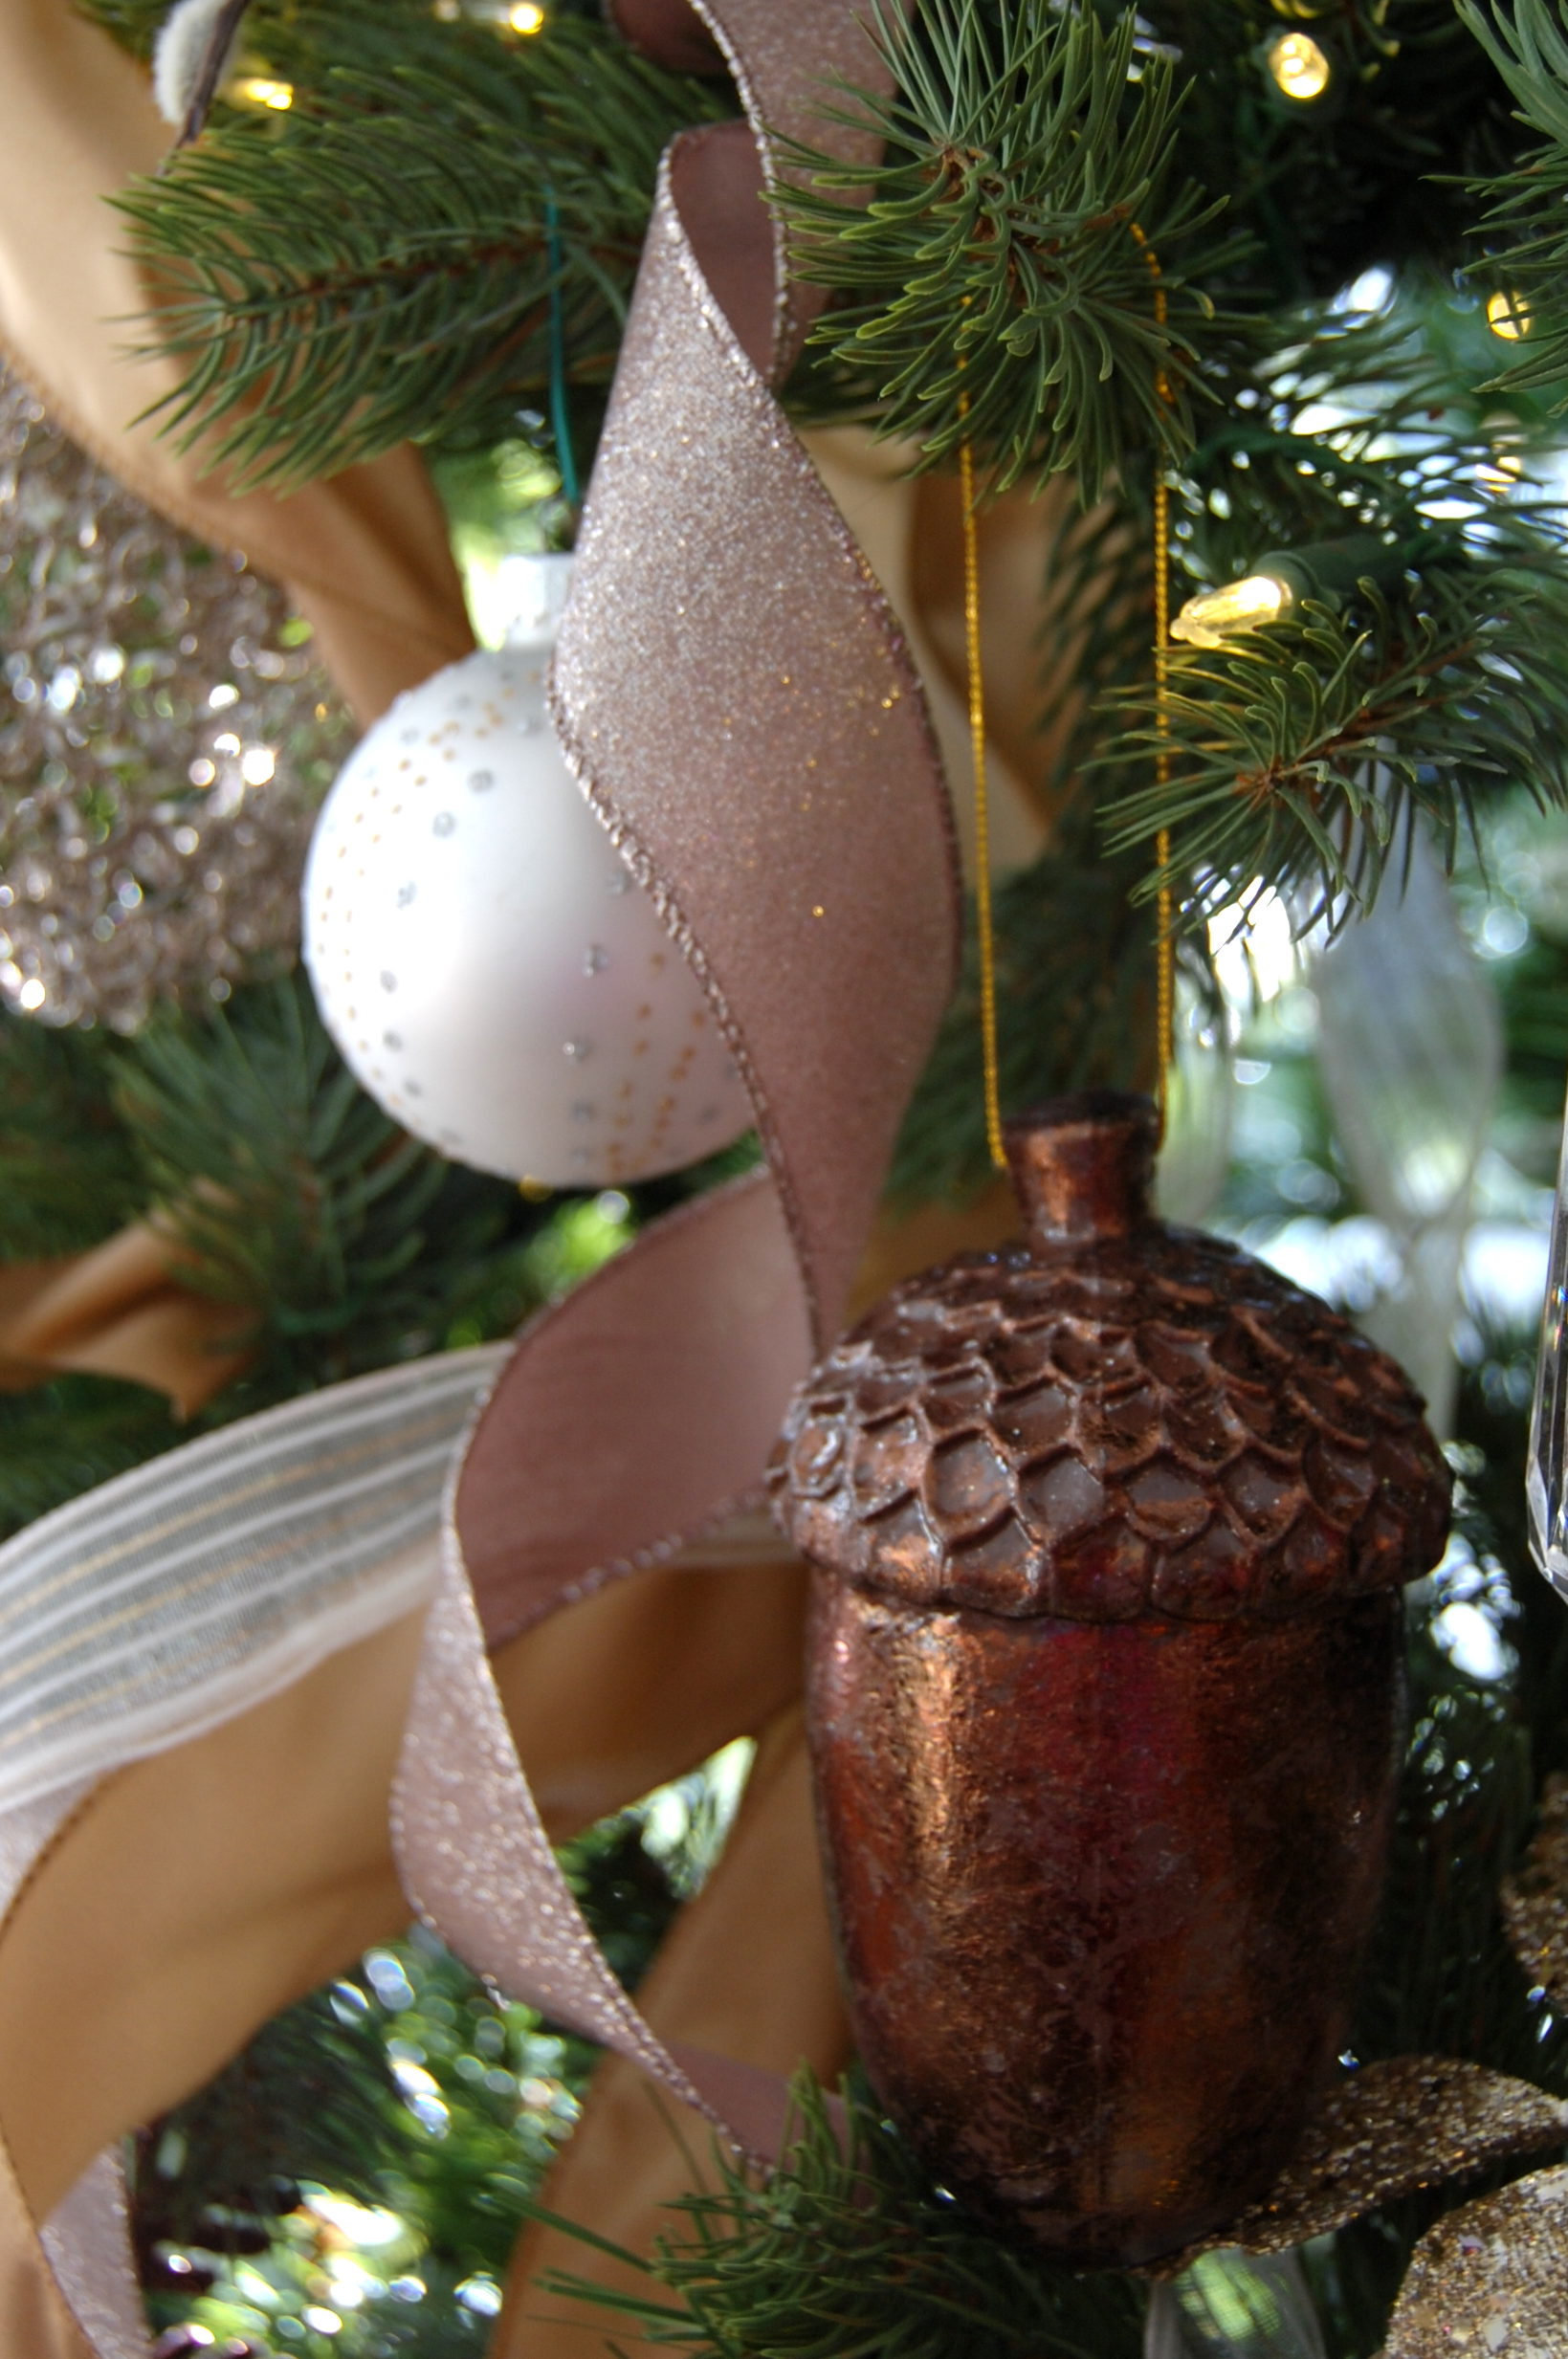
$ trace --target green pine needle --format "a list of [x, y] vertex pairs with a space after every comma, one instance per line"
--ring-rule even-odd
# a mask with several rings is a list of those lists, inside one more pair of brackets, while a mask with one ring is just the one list
[[[1472, 266], [1470, 276], [1503, 291], [1529, 326], [1514, 362], [1492, 380], [1495, 388], [1514, 393], [1546, 386], [1559, 387], [1568, 375], [1568, 15], [1559, 0], [1515, 0], [1512, 14], [1494, 3], [1486, 9], [1476, 0], [1454, 0], [1460, 15], [1501, 74], [1515, 102], [1515, 118], [1544, 143], [1528, 149], [1510, 169], [1471, 184], [1471, 196], [1490, 203], [1481, 226], [1489, 250], [1487, 261]], [[1558, 413], [1568, 406], [1568, 393], [1556, 404]]]
[[842, 2144], [820, 2084], [804, 2070], [793, 2083], [796, 2132], [781, 2168], [761, 2179], [716, 2150], [708, 2183], [671, 2207], [679, 2224], [660, 2236], [651, 2262], [551, 2214], [535, 2216], [646, 2276], [648, 2294], [611, 2289], [588, 2278], [557, 2271], [541, 2279], [542, 2291], [581, 2301], [635, 2329], [643, 2346], [692, 2352], [696, 2359], [971, 2359], [980, 2351], [1016, 2359], [1135, 2359], [1140, 2348], [1144, 2290], [1131, 2278], [1057, 2269], [987, 2232], [937, 2190], [861, 2084], [846, 2089], [849, 2150]]
[[[844, 294], [814, 333], [884, 434], [913, 437], [927, 466], [951, 455], [966, 438], [984, 455], [991, 488], [1072, 469], [1089, 499], [1131, 453], [1154, 450], [1174, 460], [1191, 447], [1199, 358], [1217, 334], [1211, 303], [1184, 276], [1183, 252], [1221, 209], [1189, 185], [1172, 187], [1180, 90], [1171, 57], [1143, 44], [1131, 8], [1107, 28], [1092, 10], [1062, 10], [1039, 0], [991, 14], [972, 0], [930, 0], [914, 26], [879, 5], [874, 27], [901, 88], [885, 103], [855, 93], [835, 111], [886, 143], [881, 165], [843, 166], [807, 146], [791, 149], [792, 179], [779, 196], [803, 275]], [[1162, 327], [1156, 314], [1156, 260], [1170, 318]]]
[[[232, 467], [237, 486], [292, 487], [411, 440], [473, 448], [517, 433], [519, 407], [540, 403], [550, 374], [550, 297], [559, 276], [566, 371], [576, 387], [604, 388], [612, 375], [661, 149], [678, 127], [721, 111], [710, 86], [654, 69], [601, 26], [562, 14], [527, 41], [362, 0], [322, 0], [247, 24], [267, 72], [295, 84], [295, 104], [285, 116], [219, 110], [200, 141], [118, 199], [161, 304], [143, 326], [183, 370], [178, 389], [153, 408], [179, 445]], [[545, 214], [553, 202], [559, 235], [552, 254]]]

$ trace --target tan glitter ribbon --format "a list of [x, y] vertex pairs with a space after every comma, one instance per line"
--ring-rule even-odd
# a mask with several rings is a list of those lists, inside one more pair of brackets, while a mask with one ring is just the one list
[[[664, 163], [581, 539], [552, 687], [558, 733], [586, 793], [703, 981], [751, 1092], [770, 1168], [660, 1224], [526, 1335], [478, 1421], [453, 1482], [442, 1579], [416, 1688], [394, 1802], [394, 1842], [409, 1894], [457, 1951], [514, 1995], [643, 2064], [755, 2154], [776, 2151], [785, 2097], [776, 2077], [659, 2040], [614, 1979], [563, 1882], [524, 1780], [484, 1648], [573, 1597], [656, 1559], [755, 1490], [790, 1389], [837, 1325], [871, 1224], [893, 1135], [954, 977], [960, 922], [949, 818], [917, 679], [879, 589], [771, 393], [804, 331], [763, 196], [763, 128], [801, 132], [825, 78], [881, 82], [885, 71], [845, 0], [809, 0], [783, 14], [760, 0], [701, 9], [733, 62], [751, 119], [678, 139]], [[827, 129], [848, 152], [860, 135]]]

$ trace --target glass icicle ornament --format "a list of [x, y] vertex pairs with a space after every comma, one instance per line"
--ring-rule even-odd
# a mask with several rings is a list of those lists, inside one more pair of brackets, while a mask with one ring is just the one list
[[1297, 2253], [1250, 2254], [1232, 2246], [1204, 2255], [1176, 2280], [1159, 2282], [1152, 2287], [1143, 2359], [1326, 2359], [1323, 2339]]
[[1457, 1377], [1451, 1343], [1472, 1187], [1503, 1069], [1502, 1024], [1494, 987], [1464, 935], [1447, 880], [1424, 831], [1418, 827], [1390, 849], [1385, 885], [1370, 915], [1348, 926], [1318, 958], [1313, 979], [1320, 1014], [1318, 1059], [1335, 1128], [1361, 1197], [1393, 1236], [1403, 1268], [1401, 1281], [1361, 1321], [1367, 1333], [1400, 1361], [1429, 1403], [1430, 1421], [1440, 1433], [1450, 1427]]
[[212, 551], [175, 528], [91, 461], [15, 378], [0, 375], [0, 1003], [52, 1025], [99, 1022], [129, 1033], [158, 1002], [224, 998], [235, 981], [293, 961], [298, 935], [298, 889], [314, 812], [352, 738], [352, 725], [281, 591], [251, 571], [240, 555]]
[[1566, 1111], [1552, 1218], [1547, 1278], [1527, 1463], [1527, 1504], [1531, 1545], [1537, 1564], [1560, 1594], [1568, 1598], [1568, 1114]]

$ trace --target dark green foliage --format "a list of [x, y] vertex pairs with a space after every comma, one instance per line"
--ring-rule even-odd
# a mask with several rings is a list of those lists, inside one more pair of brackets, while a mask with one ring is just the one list
[[[1514, 145], [1503, 80], [1471, 43], [1449, 0], [1313, 0], [1283, 10], [1267, 0], [1150, 0], [1140, 11], [1155, 36], [1179, 50], [1190, 92], [1180, 121], [1178, 166], [1228, 198], [1226, 223], [1242, 239], [1234, 270], [1218, 282], [1227, 298], [1269, 306], [1331, 297], [1369, 266], [1424, 264], [1448, 272], [1460, 260], [1472, 211], [1459, 184], [1464, 174], [1493, 169]], [[1306, 33], [1326, 51], [1334, 77], [1322, 99], [1304, 105], [1281, 97], [1267, 68], [1268, 46], [1292, 30]]]
[[565, 360], [570, 381], [600, 395], [611, 375], [661, 149], [676, 129], [719, 111], [711, 87], [646, 65], [601, 24], [562, 12], [527, 40], [476, 22], [441, 22], [408, 0], [314, 0], [314, 5], [257, 7], [246, 23], [246, 52], [297, 93], [286, 116], [221, 109], [198, 143], [119, 199], [164, 298], [156, 335], [187, 373], [164, 421], [187, 444], [232, 463], [241, 483], [284, 486], [327, 474], [409, 439], [475, 448], [519, 432], [520, 411], [540, 409], [549, 372], [552, 262], [544, 220], [547, 201], [556, 205]]
[[0, 1262], [27, 1260], [79, 1250], [103, 1239], [139, 1209], [140, 1174], [128, 1140], [107, 1101], [114, 1048], [99, 1033], [52, 1029], [0, 1012]]
[[[210, 2330], [252, 2330], [257, 2282], [235, 2283], [235, 2262], [246, 2261], [272, 2288], [284, 2337], [315, 2356], [340, 2347], [358, 2359], [437, 2359], [476, 2350], [480, 2317], [460, 2299], [465, 2281], [501, 2279], [530, 2200], [572, 2120], [597, 2054], [585, 2040], [552, 2032], [531, 2009], [501, 2000], [420, 1927], [369, 1952], [357, 1970], [276, 2017], [210, 2085], [136, 2140], [132, 2214], [144, 2290], [155, 2325], [175, 2325], [197, 2313]], [[634, 1811], [604, 1822], [563, 1849], [566, 1874], [623, 1977], [635, 1984], [671, 1922], [684, 1868], [701, 1865], [688, 1845], [669, 1863], [645, 1845], [642, 1820]], [[298, 2325], [302, 2305], [323, 2299], [315, 2261], [320, 2232], [298, 2207], [302, 2186], [393, 2210], [406, 2225], [386, 2268], [413, 2300], [378, 2298], [367, 2317], [349, 2316], [342, 2347]], [[701, 1794], [688, 1795], [698, 1853], [703, 1842]]]
[[[1198, 878], [1189, 918], [1243, 897], [1255, 879], [1304, 896], [1304, 910], [1347, 893], [1370, 906], [1403, 808], [1423, 810], [1448, 863], [1481, 809], [1521, 786], [1548, 805], [1568, 799], [1568, 687], [1557, 650], [1568, 641], [1568, 574], [1560, 515], [1524, 496], [1495, 497], [1483, 487], [1495, 456], [1404, 321], [1342, 324], [1325, 317], [1270, 379], [1238, 386], [1236, 414], [1197, 452], [1181, 483], [1176, 550], [1189, 581], [1218, 584], [1250, 572], [1262, 558], [1365, 533], [1390, 552], [1385, 577], [1325, 606], [1309, 599], [1275, 622], [1211, 650], [1179, 647], [1171, 653], [1168, 737], [1161, 733], [1151, 682], [1114, 694], [1100, 707], [1110, 741], [1095, 759], [1108, 786], [1107, 841], [1114, 851], [1149, 850], [1161, 826], [1173, 831], [1171, 880], [1181, 892]], [[1162, 746], [1172, 757], [1168, 784], [1153, 777]], [[1150, 872], [1137, 890], [1152, 896], [1159, 878]]]
[[[928, 0], [916, 32], [890, 11], [876, 19], [900, 89], [887, 104], [862, 99], [843, 112], [872, 126], [886, 143], [881, 166], [843, 167], [808, 148], [793, 157], [806, 177], [780, 196], [803, 275], [845, 293], [814, 333], [837, 364], [843, 389], [887, 433], [914, 437], [925, 465], [950, 457], [966, 438], [983, 457], [992, 489], [1071, 468], [1088, 500], [1132, 452], [1182, 455], [1193, 442], [1197, 362], [1208, 331], [1210, 305], [1187, 276], [1186, 248], [1219, 209], [1173, 171], [1179, 88], [1170, 58], [1145, 51], [1131, 80], [1137, 20], [1130, 9], [1108, 29], [1091, 12], [1063, 11], [1037, 0], [989, 18], [974, 0]], [[1157, 318], [1157, 276], [1169, 310], [1168, 327]], [[845, 191], [865, 197], [864, 207], [843, 205]]]
[[137, 1384], [89, 1376], [65, 1375], [25, 1391], [0, 1391], [0, 1539], [90, 1488], [188, 1439], [162, 1397]]
[[266, 2023], [247, 2048], [195, 2097], [138, 2136], [134, 2194], [140, 2244], [147, 2252], [160, 2240], [224, 2252], [224, 2219], [268, 2217], [299, 2181], [317, 2181], [369, 2206], [381, 2198], [376, 2168], [399, 2097], [364, 1979], [305, 1998]]
[[1475, 185], [1471, 194], [1491, 202], [1482, 223], [1490, 259], [1473, 274], [1510, 294], [1530, 323], [1514, 364], [1497, 376], [1498, 386], [1510, 391], [1554, 386], [1568, 375], [1568, 311], [1562, 298], [1568, 261], [1568, 231], [1564, 226], [1564, 200], [1568, 193], [1568, 31], [1559, 0], [1513, 0], [1512, 11], [1472, 0], [1455, 0], [1461, 16], [1491, 57], [1514, 100], [1516, 119], [1539, 139], [1510, 168]]
[[[1003, 1104], [1015, 1111], [1061, 1091], [1095, 1086], [1126, 1086], [1138, 1079], [1129, 1046], [1151, 1029], [1154, 985], [1154, 928], [1148, 913], [1130, 899], [1139, 867], [1097, 854], [1090, 807], [1081, 797], [1060, 827], [1054, 848], [997, 890], [993, 903], [997, 963], [998, 1023]], [[902, 1204], [969, 1194], [993, 1177], [986, 1142], [983, 1093], [978, 945], [970, 924], [961, 980], [903, 1125], [890, 1175], [890, 1194]]]
[[781, 2169], [763, 2184], [714, 2152], [704, 2186], [671, 2207], [676, 2223], [660, 2237], [652, 2262], [646, 2262], [563, 2220], [556, 2224], [646, 2273], [647, 2296], [615, 2293], [570, 2274], [544, 2277], [541, 2291], [578, 2297], [635, 2332], [640, 2344], [721, 2359], [971, 2359], [978, 2350], [1024, 2359], [1137, 2359], [1145, 2295], [1134, 2279], [1056, 2270], [990, 2235], [936, 2191], [861, 2084], [847, 2087], [850, 2143], [846, 2152], [818, 2085], [805, 2073], [794, 2083], [799, 2132]]
[[172, 1021], [152, 1024], [121, 1063], [115, 1100], [137, 1149], [147, 1193], [162, 1204], [194, 1261], [189, 1283], [250, 1314], [257, 1361], [246, 1382], [225, 1396], [225, 1414], [441, 1346], [459, 1312], [480, 1310], [498, 1292], [524, 1297], [506, 1306], [514, 1316], [528, 1293], [519, 1257], [534, 1220], [514, 1188], [455, 1167], [409, 1137], [356, 1086], [321, 1027], [302, 976], [236, 995], [233, 1009], [194, 1026]]

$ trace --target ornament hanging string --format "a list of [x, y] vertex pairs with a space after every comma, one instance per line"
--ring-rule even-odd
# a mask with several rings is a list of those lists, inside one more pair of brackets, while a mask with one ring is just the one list
[[565, 341], [563, 280], [564, 265], [559, 225], [558, 206], [553, 193], [546, 197], [545, 216], [550, 279], [548, 309], [549, 330], [549, 391], [552, 430], [556, 445], [563, 496], [575, 514], [582, 502], [570, 426], [566, 388]]
[[[964, 605], [968, 712], [971, 739], [975, 825], [976, 898], [979, 945], [985, 1128], [990, 1161], [999, 1171], [1006, 1168], [1001, 1122], [994, 930], [992, 901], [983, 682], [981, 660], [979, 567], [973, 450], [966, 435], [960, 448], [964, 578]], [[961, 415], [967, 419], [969, 403], [966, 391], [960, 394]]]
[[[1169, 691], [1169, 485], [1157, 454], [1153, 490], [1156, 719], [1157, 738], [1156, 779], [1160, 788], [1168, 784], [1171, 777]], [[1156, 849], [1160, 880], [1158, 894], [1157, 1003], [1156, 1021], [1159, 1102], [1162, 1117], [1166, 1112], [1168, 1072], [1174, 1056], [1174, 897], [1170, 880], [1172, 849], [1169, 827], [1159, 827]], [[1154, 286], [1154, 312], [1157, 324], [1163, 331], [1168, 320], [1168, 303], [1158, 255], [1136, 221], [1129, 226], [1149, 269]], [[1156, 376], [1157, 396], [1168, 405], [1171, 399], [1170, 381], [1162, 365]]]

